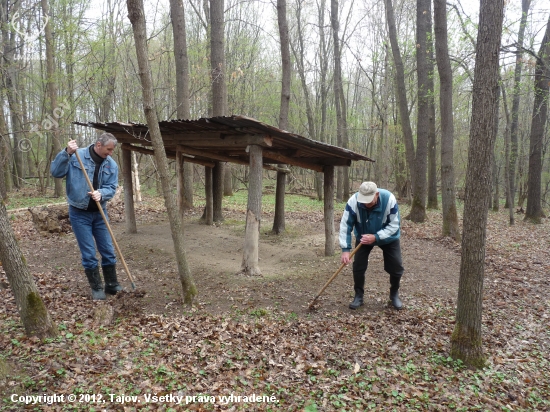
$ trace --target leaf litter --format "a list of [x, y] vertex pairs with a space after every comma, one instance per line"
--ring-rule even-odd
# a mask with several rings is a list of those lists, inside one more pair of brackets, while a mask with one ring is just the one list
[[[28, 405], [28, 410], [105, 410], [122, 411], [145, 410], [274, 410], [308, 411], [355, 410], [502, 410], [517, 411], [550, 410], [549, 322], [550, 222], [535, 226], [519, 221], [510, 229], [505, 212], [489, 214], [487, 241], [483, 322], [483, 343], [487, 358], [487, 368], [472, 371], [449, 357], [450, 337], [454, 327], [456, 285], [452, 285], [450, 295], [433, 294], [428, 287], [406, 295], [407, 309], [398, 312], [376, 303], [372, 310], [333, 310], [332, 300], [345, 307], [340, 294], [321, 298], [319, 311], [289, 311], [281, 306], [263, 306], [250, 298], [258, 292], [249, 290], [237, 297], [244, 304], [219, 311], [207, 311], [205, 303], [189, 310], [167, 311], [180, 302], [165, 302], [163, 312], [143, 303], [152, 290], [124, 293], [103, 303], [93, 302], [70, 282], [72, 266], [46, 270], [38, 265], [30, 266], [41, 294], [60, 331], [59, 338], [42, 340], [25, 337], [10, 289], [0, 287], [0, 297], [5, 303], [0, 309], [0, 345], [2, 358], [17, 367], [0, 376], [1, 410], [22, 410], [22, 405], [10, 401], [11, 394], [33, 395], [48, 394], [102, 395], [106, 403], [75, 403]], [[442, 247], [459, 256], [460, 244], [438, 236], [442, 220], [437, 212], [428, 212], [428, 223], [420, 224], [403, 221], [403, 237]], [[17, 217], [13, 223], [17, 237], [26, 245], [26, 254], [41, 256], [47, 242], [61, 249], [73, 241], [71, 236], [52, 236], [39, 240], [27, 218]], [[93, 315], [100, 305], [112, 306], [113, 320], [100, 325]], [[162, 206], [148, 206], [137, 215], [156, 222], [163, 219]], [[292, 221], [297, 225], [311, 226], [311, 216], [301, 223], [299, 215]], [[270, 397], [274, 402], [254, 402], [252, 395]], [[0, 285], [8, 284], [4, 272], [0, 271]], [[373, 292], [372, 297], [384, 300], [386, 295]], [[231, 285], [222, 283], [220, 287], [231, 292]], [[163, 402], [144, 402], [154, 396]], [[188, 401], [178, 404], [177, 395]]]

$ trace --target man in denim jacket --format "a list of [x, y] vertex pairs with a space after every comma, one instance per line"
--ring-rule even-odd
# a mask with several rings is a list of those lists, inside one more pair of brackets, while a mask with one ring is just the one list
[[[66, 190], [69, 206], [69, 215], [72, 227], [81, 252], [82, 263], [91, 288], [93, 300], [105, 300], [105, 293], [114, 295], [123, 288], [118, 283], [116, 272], [116, 256], [110, 234], [95, 201], [99, 202], [106, 216], [106, 203], [114, 196], [118, 183], [118, 166], [111, 156], [117, 143], [116, 137], [109, 133], [103, 133], [98, 139], [96, 143], [88, 147], [79, 149], [75, 140], [70, 141], [65, 149], [58, 154], [51, 165], [51, 173], [53, 177], [58, 178], [66, 177]], [[73, 155], [77, 150], [86, 170], [85, 170], [95, 190], [91, 191], [77, 157]], [[101, 257], [101, 262], [105, 284], [105, 290], [100, 276], [96, 254], [96, 245]]]
[[350, 251], [352, 247], [352, 231], [356, 237], [355, 246], [362, 245], [355, 254], [353, 265], [353, 271], [355, 298], [348, 308], [356, 309], [363, 304], [364, 285], [369, 255], [374, 246], [380, 247], [383, 251], [384, 269], [390, 276], [390, 300], [393, 306], [398, 310], [402, 309], [402, 303], [399, 297], [398, 292], [401, 277], [404, 271], [402, 263], [400, 244], [400, 217], [397, 202], [395, 196], [387, 190], [378, 188], [374, 182], [363, 182], [357, 193], [350, 197], [346, 205], [341, 221], [339, 238], [342, 251], [341, 262], [347, 265], [350, 261]]

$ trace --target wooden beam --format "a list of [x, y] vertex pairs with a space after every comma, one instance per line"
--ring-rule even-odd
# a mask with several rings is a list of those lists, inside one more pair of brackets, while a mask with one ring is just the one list
[[219, 161], [236, 163], [239, 164], [248, 165], [248, 162], [234, 157], [223, 155], [209, 151], [202, 150], [182, 145], [177, 145], [177, 150], [192, 155], [200, 156]]
[[262, 147], [258, 145], [253, 145], [249, 147], [250, 157], [249, 182], [247, 210], [244, 245], [243, 248], [243, 257], [241, 269], [246, 275], [253, 276], [260, 276], [261, 272], [259, 265], [259, 241], [261, 214], [262, 186]]
[[131, 151], [123, 147], [122, 152], [122, 162], [124, 189], [124, 203], [126, 226], [127, 233], [137, 233], [136, 219], [135, 214], [133, 194], [132, 170], [131, 169], [132, 164], [131, 157]]
[[[136, 146], [126, 143], [122, 143], [122, 149], [130, 150], [149, 155], [154, 155], [154, 151], [151, 149]], [[188, 157], [186, 157], [186, 161], [193, 163], [199, 164], [208, 167], [214, 167], [214, 163], [199, 159]], [[166, 154], [168, 158], [175, 159], [177, 154], [170, 152], [168, 150]]]
[[[182, 145], [178, 145], [177, 150], [187, 154], [199, 156], [215, 160], [239, 164], [244, 165], [249, 165], [249, 162], [240, 158], [232, 156], [227, 156], [212, 152], [188, 147]], [[289, 173], [288, 169], [284, 169], [268, 165], [263, 165], [263, 169], [264, 168], [268, 170], [280, 171], [285, 173]]]
[[308, 169], [314, 170], [319, 172], [323, 172], [323, 166], [319, 164], [311, 163], [308, 162], [303, 159], [298, 159], [282, 155], [274, 151], [270, 150], [264, 150], [263, 155], [265, 158], [272, 159], [277, 161], [277, 163], [289, 164]]
[[183, 222], [185, 206], [184, 188], [183, 190], [184, 184], [184, 156], [180, 151], [176, 151], [176, 171], [177, 187], [177, 191], [176, 200], [177, 198], [178, 211]]
[[324, 167], [324, 213], [325, 235], [325, 256], [333, 256], [335, 251], [335, 247], [334, 210], [334, 166], [329, 165]]
[[202, 138], [198, 139], [196, 138], [190, 139], [183, 136], [176, 139], [165, 138], [166, 142], [171, 143], [182, 144], [189, 147], [193, 147], [210, 148], [210, 147], [228, 149], [244, 147], [251, 145], [258, 145], [264, 147], [272, 147], [273, 143], [273, 139], [267, 136], [249, 135], [231, 135], [214, 139]]

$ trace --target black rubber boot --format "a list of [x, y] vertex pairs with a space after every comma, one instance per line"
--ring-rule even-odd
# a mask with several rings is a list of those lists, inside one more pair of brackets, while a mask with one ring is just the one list
[[85, 269], [85, 273], [88, 279], [92, 292], [92, 300], [105, 300], [106, 296], [103, 288], [103, 284], [100, 275], [98, 266], [94, 269]]
[[400, 284], [400, 277], [398, 277], [390, 276], [390, 299], [391, 303], [395, 309], [400, 310], [401, 310], [403, 306], [398, 293], [399, 288]]
[[103, 274], [105, 282], [105, 293], [109, 294], [114, 295], [119, 291], [123, 290], [123, 289], [118, 282], [116, 272], [116, 265], [111, 265], [109, 266], [102, 266]]
[[364, 304], [363, 299], [363, 294], [358, 293], [356, 292], [354, 299], [349, 305], [349, 308], [353, 310], [355, 310]]

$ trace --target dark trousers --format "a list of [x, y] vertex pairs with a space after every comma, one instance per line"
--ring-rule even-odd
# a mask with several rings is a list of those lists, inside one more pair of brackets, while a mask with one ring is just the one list
[[[384, 261], [384, 269], [390, 276], [390, 291], [397, 291], [399, 288], [400, 279], [403, 274], [404, 270], [402, 263], [402, 259], [399, 239], [389, 244], [377, 246], [382, 249]], [[364, 292], [365, 275], [368, 265], [368, 259], [374, 245], [362, 245], [358, 250], [354, 256], [353, 267], [354, 289], [356, 294], [363, 296]], [[360, 243], [356, 242], [356, 246]]]

